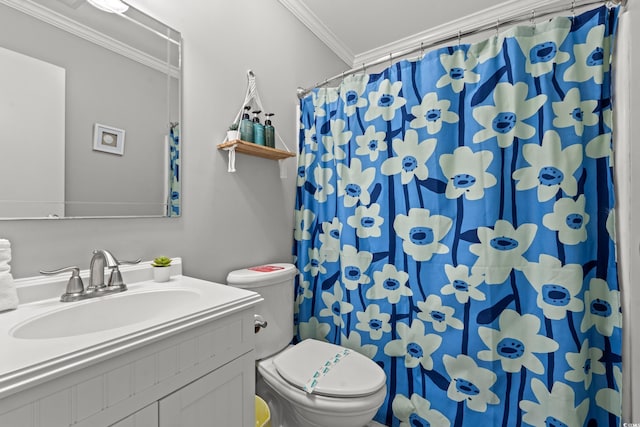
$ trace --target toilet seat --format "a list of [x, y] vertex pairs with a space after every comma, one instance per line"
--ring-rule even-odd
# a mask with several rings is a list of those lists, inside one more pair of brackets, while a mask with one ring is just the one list
[[[278, 372], [274, 364], [275, 356], [257, 361], [257, 369], [260, 377], [271, 389], [296, 408], [296, 412], [304, 411], [310, 413], [315, 413], [321, 417], [331, 417], [348, 416], [371, 412], [370, 418], [359, 425], [363, 425], [371, 419], [386, 397], [386, 382], [377, 390], [373, 393], [365, 396], [342, 397], [326, 396], [315, 393], [311, 394], [285, 380]], [[339, 426], [350, 425], [345, 423], [338, 423]], [[328, 420], [324, 420], [324, 424], [329, 425]], [[376, 363], [367, 358], [370, 363]]]
[[381, 389], [386, 383], [386, 377], [383, 370], [373, 361], [360, 353], [340, 346], [319, 340], [307, 339], [296, 345], [287, 348], [273, 358], [273, 363], [278, 374], [288, 383], [298, 389], [318, 395], [342, 398], [366, 396], [374, 393]]

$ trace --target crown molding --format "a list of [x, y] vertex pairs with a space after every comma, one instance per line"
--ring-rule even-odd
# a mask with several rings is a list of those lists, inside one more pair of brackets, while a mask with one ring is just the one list
[[286, 8], [311, 31], [341, 59], [348, 64], [353, 63], [355, 55], [347, 46], [344, 42], [333, 33], [308, 7], [297, 0], [278, 0]]
[[31, 2], [23, 0], [0, 0], [0, 4], [4, 4], [49, 24], [89, 41], [163, 73], [167, 73], [173, 77], [178, 77], [180, 74], [178, 67], [168, 65], [166, 62], [121, 42], [63, 15]]
[[[507, 20], [543, 8], [568, 2], [560, 0], [510, 0], [491, 7], [479, 12], [467, 15], [413, 35], [355, 55], [352, 64], [352, 68], [356, 68], [363, 64], [375, 61], [389, 56], [389, 54], [429, 44], [447, 37], [455, 37], [458, 31], [465, 32], [477, 27], [488, 25], [497, 24], [499, 29], [499, 22]], [[580, 1], [576, 1], [575, 7], [580, 8]]]

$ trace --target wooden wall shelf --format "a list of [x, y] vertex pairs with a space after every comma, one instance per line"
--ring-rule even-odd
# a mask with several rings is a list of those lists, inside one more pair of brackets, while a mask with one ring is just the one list
[[275, 160], [279, 160], [295, 156], [297, 154], [282, 150], [263, 146], [241, 140], [231, 140], [217, 145], [218, 149], [222, 149], [227, 150], [234, 146], [236, 152], [255, 156]]

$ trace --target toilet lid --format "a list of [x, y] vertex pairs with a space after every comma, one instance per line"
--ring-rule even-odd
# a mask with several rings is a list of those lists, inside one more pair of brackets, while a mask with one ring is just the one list
[[375, 392], [382, 388], [386, 381], [386, 376], [384, 372], [377, 364], [367, 357], [355, 351], [329, 343], [311, 339], [307, 339], [296, 345], [288, 348], [275, 357], [273, 362], [280, 376], [294, 386], [320, 395], [342, 397], [350, 397], [365, 396]]

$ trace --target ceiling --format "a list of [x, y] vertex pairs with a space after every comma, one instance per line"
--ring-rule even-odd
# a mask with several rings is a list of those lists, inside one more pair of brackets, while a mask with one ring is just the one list
[[458, 30], [464, 31], [481, 24], [493, 25], [500, 19], [528, 13], [533, 9], [559, 3], [563, 0], [387, 0], [278, 0], [289, 10], [343, 60], [354, 68], [410, 47], [419, 49], [423, 41], [431, 41], [445, 35], [454, 37]]

